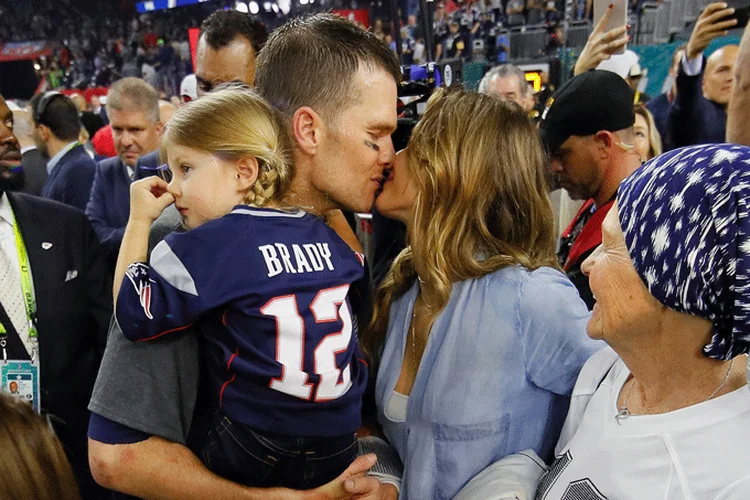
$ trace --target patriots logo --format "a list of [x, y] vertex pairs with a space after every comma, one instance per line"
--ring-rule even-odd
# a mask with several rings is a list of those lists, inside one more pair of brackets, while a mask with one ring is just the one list
[[148, 271], [149, 267], [143, 263], [134, 263], [129, 265], [126, 271], [126, 276], [130, 281], [139, 297], [140, 304], [145, 314], [148, 319], [153, 319], [150, 309], [151, 301], [151, 292], [150, 281], [148, 277]]

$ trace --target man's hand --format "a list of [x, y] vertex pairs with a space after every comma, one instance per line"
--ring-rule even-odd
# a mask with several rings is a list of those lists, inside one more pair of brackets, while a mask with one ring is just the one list
[[606, 25], [613, 12], [613, 5], [610, 5], [590, 35], [585, 46], [577, 60], [574, 70], [574, 77], [596, 67], [602, 62], [610, 58], [612, 54], [616, 53], [628, 43], [629, 39], [627, 32], [628, 26], [623, 26], [604, 32], [603, 32]]
[[727, 30], [737, 24], [737, 19], [725, 19], [735, 13], [735, 8], [728, 8], [727, 4], [722, 2], [709, 4], [698, 18], [686, 48], [686, 57], [689, 59], [694, 59], [702, 54], [712, 40], [718, 37], [727, 35]]
[[174, 202], [174, 196], [167, 191], [168, 184], [163, 180], [155, 176], [151, 176], [132, 183], [130, 189], [131, 206], [130, 211], [130, 222], [143, 222], [149, 225], [160, 216], [164, 209]]
[[360, 456], [338, 477], [332, 481], [318, 488], [304, 492], [304, 500], [335, 500], [342, 499], [375, 500], [380, 499], [380, 482], [375, 478], [364, 475], [376, 462], [376, 457], [373, 453]]

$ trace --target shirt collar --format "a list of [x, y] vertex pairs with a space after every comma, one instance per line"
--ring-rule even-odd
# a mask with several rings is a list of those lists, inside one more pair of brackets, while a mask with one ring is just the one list
[[37, 149], [38, 148], [34, 145], [30, 146], [22, 147], [21, 149], [21, 153], [23, 156], [26, 152]]
[[76, 141], [72, 141], [72, 142], [63, 147], [55, 156], [51, 158], [47, 164], [47, 168], [48, 176], [52, 172], [53, 168], [57, 165], [62, 158], [66, 154], [74, 147], [79, 143]]
[[3, 193], [0, 197], [0, 221], [4, 221], [12, 226], [14, 222], [14, 218], [12, 208], [6, 193]]

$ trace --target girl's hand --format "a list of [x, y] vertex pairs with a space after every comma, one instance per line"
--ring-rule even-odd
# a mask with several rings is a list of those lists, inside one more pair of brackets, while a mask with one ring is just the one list
[[174, 202], [174, 196], [167, 191], [168, 184], [162, 179], [155, 176], [151, 176], [132, 183], [130, 189], [130, 198], [131, 202], [130, 211], [130, 221], [150, 224], [159, 217], [165, 208]]

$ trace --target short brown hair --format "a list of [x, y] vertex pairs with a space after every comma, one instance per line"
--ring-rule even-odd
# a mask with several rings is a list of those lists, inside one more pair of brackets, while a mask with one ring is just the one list
[[134, 110], [141, 111], [146, 115], [149, 120], [155, 123], [159, 121], [159, 96], [157, 91], [148, 83], [140, 78], [131, 77], [127, 77], [119, 80], [110, 87], [107, 98], [107, 108], [119, 111], [130, 111]]
[[59, 441], [50, 428], [28, 403], [6, 394], [0, 394], [0, 447], [3, 451], [0, 455], [0, 488], [3, 500], [24, 500], [28, 499], [49, 500], [80, 500], [79, 492], [70, 466]]
[[301, 107], [308, 106], [330, 118], [349, 105], [354, 100], [353, 77], [363, 64], [372, 68], [382, 68], [392, 76], [397, 84], [401, 78], [401, 70], [396, 55], [372, 33], [341, 17], [331, 14], [318, 14], [305, 17], [292, 19], [272, 33], [256, 62], [256, 89], [269, 103], [288, 117]]

